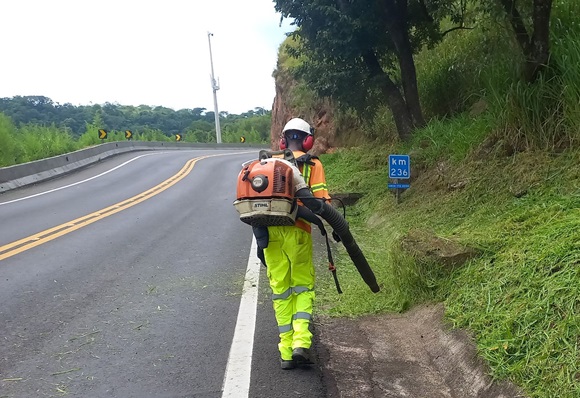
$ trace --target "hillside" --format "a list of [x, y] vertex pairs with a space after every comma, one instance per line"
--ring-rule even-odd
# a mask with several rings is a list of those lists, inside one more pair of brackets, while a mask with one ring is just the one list
[[[367, 289], [346, 256], [340, 256], [339, 273], [346, 294], [337, 296], [332, 279], [320, 269], [317, 311], [320, 316], [366, 319], [369, 315], [389, 318], [394, 313], [417, 313], [426, 305], [443, 304], [445, 321], [469, 334], [494, 378], [512, 381], [530, 397], [580, 397], [579, 313], [580, 215], [580, 110], [578, 106], [580, 95], [580, 23], [577, 2], [555, 0], [552, 15], [552, 56], [548, 70], [532, 85], [519, 80], [517, 63], [510, 55], [518, 51], [510, 30], [494, 22], [475, 29], [454, 32], [434, 47], [426, 47], [415, 56], [421, 101], [428, 123], [405, 142], [398, 140], [389, 109], [380, 109], [372, 119], [359, 118], [354, 110], [338, 106], [333, 99], [321, 99], [296, 75], [301, 61], [288, 56], [287, 47], [281, 46], [278, 69], [275, 73], [278, 94], [273, 112], [272, 139], [274, 143], [287, 115], [304, 117], [325, 127], [316, 132], [324, 144], [316, 149], [326, 167], [330, 193], [359, 193], [363, 197], [354, 205], [347, 207], [347, 218], [354, 234], [381, 282], [383, 291], [375, 296]], [[412, 171], [411, 188], [402, 194], [400, 204], [388, 188], [388, 154], [405, 153], [411, 156]], [[360, 322], [350, 330], [355, 335], [363, 329]]]
[[[386, 185], [388, 180], [386, 155], [394, 149], [385, 146], [350, 149], [321, 157], [327, 165], [329, 185], [334, 192], [358, 192], [364, 194], [357, 204], [347, 209], [347, 218], [358, 241], [382, 284], [383, 290], [378, 296], [370, 293], [344, 255], [339, 266], [341, 281], [347, 286], [345, 295], [337, 296], [331, 278], [321, 269], [319, 278], [318, 311], [333, 316], [345, 317], [406, 311], [422, 303], [444, 302], [447, 322], [472, 334], [477, 342], [479, 354], [491, 365], [494, 376], [508, 379], [525, 388], [530, 397], [573, 397], [578, 395], [577, 369], [578, 355], [576, 348], [580, 320], [578, 316], [578, 265], [580, 261], [580, 176], [580, 151], [575, 149], [560, 153], [528, 152], [508, 156], [504, 153], [473, 154], [469, 159], [456, 163], [442, 162], [436, 167], [415, 172], [416, 176], [398, 204]], [[477, 255], [465, 262], [449, 262], [444, 250], [454, 245], [474, 249]]]

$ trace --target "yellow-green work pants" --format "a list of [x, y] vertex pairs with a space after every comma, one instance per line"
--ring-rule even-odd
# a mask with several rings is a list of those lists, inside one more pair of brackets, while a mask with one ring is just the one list
[[264, 251], [267, 268], [267, 273], [272, 293], [273, 306], [279, 330], [280, 341], [278, 345], [282, 360], [291, 360], [293, 348], [310, 348], [312, 337], [309, 327], [315, 295], [314, 290], [315, 273], [312, 257], [312, 239], [309, 233], [297, 227], [291, 226], [268, 227], [269, 235], [269, 245]]

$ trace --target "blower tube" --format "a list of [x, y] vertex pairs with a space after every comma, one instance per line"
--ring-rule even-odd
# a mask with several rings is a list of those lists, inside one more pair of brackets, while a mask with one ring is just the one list
[[329, 204], [318, 198], [314, 197], [308, 188], [301, 188], [296, 191], [295, 197], [300, 199], [305, 206], [328, 222], [335, 232], [340, 238], [355, 266], [365, 282], [368, 285], [372, 292], [376, 293], [380, 291], [374, 274], [364, 255], [351, 234], [348, 224], [341, 214]]

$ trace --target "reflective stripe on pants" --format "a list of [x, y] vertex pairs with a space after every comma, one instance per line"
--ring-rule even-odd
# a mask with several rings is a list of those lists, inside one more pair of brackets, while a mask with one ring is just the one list
[[282, 359], [291, 360], [292, 349], [300, 347], [307, 348], [311, 346], [312, 335], [309, 326], [315, 294], [313, 290], [314, 286], [314, 268], [312, 260], [312, 242], [311, 235], [302, 229], [292, 226], [282, 226], [278, 227], [268, 227], [269, 233], [269, 245], [264, 251], [267, 267], [267, 273], [272, 291], [273, 305], [280, 335], [279, 349]]

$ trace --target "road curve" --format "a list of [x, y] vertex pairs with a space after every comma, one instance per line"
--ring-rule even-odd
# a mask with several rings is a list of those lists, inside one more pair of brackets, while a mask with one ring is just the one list
[[[236, 179], [241, 163], [258, 154], [210, 150], [123, 154], [64, 177], [0, 195], [0, 397], [221, 397], [224, 374], [233, 337], [251, 243], [251, 229], [240, 222], [232, 205]], [[263, 269], [261, 273], [249, 397], [325, 396], [318, 368], [286, 372], [279, 370], [276, 346], [276, 330]]]

